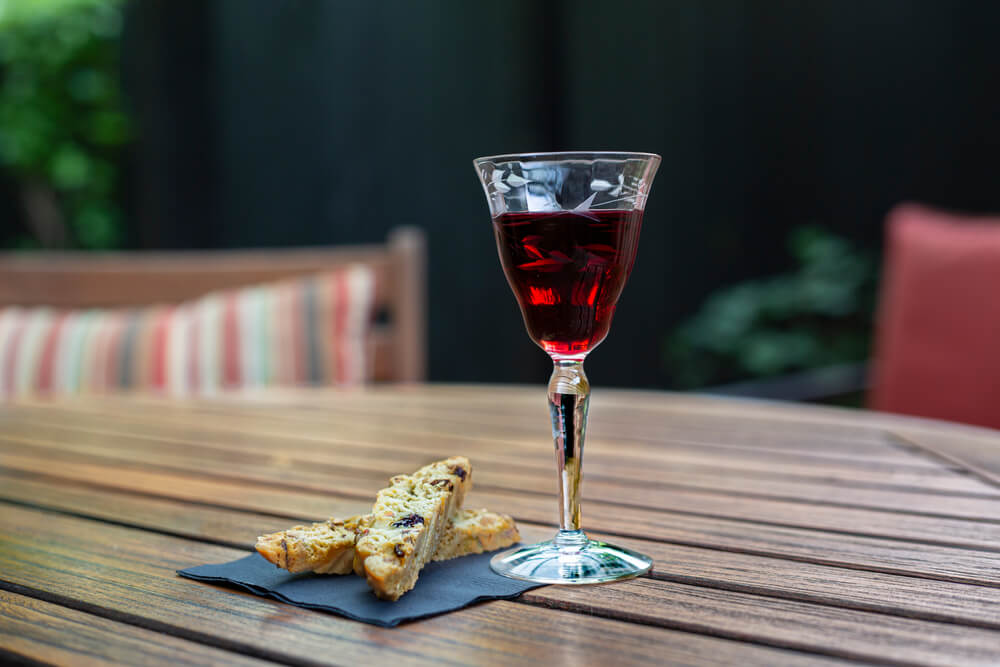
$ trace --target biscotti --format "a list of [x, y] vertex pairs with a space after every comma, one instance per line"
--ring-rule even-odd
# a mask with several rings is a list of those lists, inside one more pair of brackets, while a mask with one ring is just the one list
[[294, 573], [309, 571], [324, 574], [347, 574], [352, 571], [357, 528], [360, 517], [353, 517], [346, 520], [331, 520], [306, 526], [296, 526], [284, 531], [258, 537], [256, 549], [262, 556], [279, 567]]
[[364, 576], [377, 596], [384, 599], [395, 600], [414, 586], [421, 568], [433, 557], [453, 511], [460, 507], [471, 482], [471, 466], [467, 458], [458, 456], [431, 464], [410, 475], [400, 475], [392, 478], [390, 487], [380, 490], [371, 512], [359, 526], [359, 535], [355, 547], [355, 570]]
[[[256, 546], [258, 552], [273, 564], [294, 573], [311, 571], [322, 574], [349, 574], [352, 570], [357, 527], [363, 517], [352, 517], [346, 520], [332, 520], [305, 526], [297, 526], [287, 530], [259, 537]], [[482, 509], [477, 510], [461, 509], [455, 512], [450, 520], [432, 560], [439, 561], [500, 549], [516, 543], [520, 538], [516, 525], [511, 517]]]

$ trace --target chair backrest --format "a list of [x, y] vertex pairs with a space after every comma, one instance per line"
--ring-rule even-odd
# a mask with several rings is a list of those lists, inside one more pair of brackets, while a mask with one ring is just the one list
[[425, 277], [426, 251], [424, 234], [419, 228], [403, 227], [391, 231], [386, 245], [374, 245], [293, 249], [92, 253], [68, 252], [0, 253], [0, 307], [44, 305], [59, 308], [110, 308], [181, 302], [221, 289], [243, 287], [358, 264], [368, 265], [375, 275], [375, 310], [381, 315], [372, 335], [374, 381], [424, 381], [426, 370]]
[[989, 218], [953, 215], [912, 204], [896, 206], [887, 219], [887, 249], [877, 323], [873, 387], [870, 396], [870, 407], [881, 410], [925, 416], [1000, 428], [1000, 238], [1000, 217]]

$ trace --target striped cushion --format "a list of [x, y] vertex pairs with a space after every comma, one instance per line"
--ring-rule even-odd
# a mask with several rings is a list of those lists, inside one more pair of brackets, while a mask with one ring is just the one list
[[152, 390], [177, 396], [212, 393], [219, 390], [272, 385], [324, 384], [357, 384], [370, 378], [369, 350], [366, 342], [373, 317], [374, 275], [369, 267], [354, 265], [342, 270], [258, 286], [218, 292], [177, 305], [114, 310], [56, 310], [44, 307], [0, 309], [0, 397], [36, 394], [63, 394], [135, 389]]

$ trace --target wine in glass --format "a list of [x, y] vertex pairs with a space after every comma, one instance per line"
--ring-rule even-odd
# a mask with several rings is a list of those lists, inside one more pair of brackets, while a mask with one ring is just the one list
[[502, 552], [490, 560], [493, 570], [505, 576], [542, 583], [586, 584], [622, 580], [650, 571], [652, 559], [627, 549], [589, 539], [582, 530], [579, 495], [590, 390], [583, 368], [584, 357], [607, 336], [618, 299], [635, 261], [645, 203], [660, 157], [648, 153], [575, 152], [512, 154], [479, 158], [473, 161], [489, 203], [500, 260], [509, 283], [517, 299], [530, 337], [552, 357], [554, 364], [548, 394], [559, 481], [559, 530], [553, 540]]

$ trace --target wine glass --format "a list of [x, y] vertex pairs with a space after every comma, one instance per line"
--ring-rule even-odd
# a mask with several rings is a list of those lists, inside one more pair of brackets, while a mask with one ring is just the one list
[[540, 583], [584, 584], [622, 580], [649, 572], [653, 562], [648, 556], [588, 538], [581, 529], [580, 498], [581, 467], [590, 392], [583, 365], [586, 355], [606, 337], [618, 299], [635, 261], [644, 206], [660, 157], [649, 153], [594, 152], [512, 154], [484, 157], [473, 160], [489, 204], [501, 264], [519, 304], [529, 336], [552, 357], [555, 366], [547, 389], [559, 480], [559, 530], [553, 540], [503, 551], [491, 560], [491, 569], [505, 576]]

